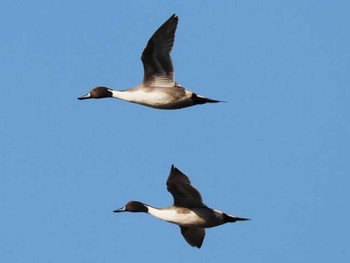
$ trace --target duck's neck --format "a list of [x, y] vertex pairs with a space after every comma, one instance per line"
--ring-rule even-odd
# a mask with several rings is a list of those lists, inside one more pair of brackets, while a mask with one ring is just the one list
[[125, 91], [121, 90], [110, 90], [112, 93], [112, 97], [115, 98], [127, 101], [133, 101], [133, 98], [132, 93], [126, 90]]
[[174, 211], [173, 211], [170, 209], [163, 209], [157, 208], [147, 205], [146, 206], [148, 209], [148, 214], [149, 214], [161, 220], [169, 222], [172, 222], [172, 220], [171, 220], [174, 216]]

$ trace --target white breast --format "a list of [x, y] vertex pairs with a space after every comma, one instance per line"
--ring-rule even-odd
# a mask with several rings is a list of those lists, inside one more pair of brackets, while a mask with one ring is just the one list
[[195, 213], [189, 209], [186, 213], [182, 213], [174, 209], [159, 209], [151, 207], [148, 207], [148, 213], [157, 218], [164, 221], [182, 226], [191, 226], [198, 225], [196, 226], [206, 225], [204, 219], [200, 217]]
[[173, 101], [174, 97], [169, 93], [167, 92], [163, 92], [167, 90], [148, 91], [141, 89], [136, 89], [138, 90], [124, 91], [113, 91], [113, 97], [121, 99], [127, 101], [145, 105], [154, 106], [166, 104]]

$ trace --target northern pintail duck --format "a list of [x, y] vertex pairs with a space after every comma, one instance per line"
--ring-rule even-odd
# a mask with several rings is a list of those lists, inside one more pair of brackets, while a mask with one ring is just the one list
[[167, 185], [167, 189], [172, 195], [175, 203], [171, 206], [166, 208], [156, 208], [138, 201], [130, 201], [123, 207], [113, 211], [116, 212], [144, 212], [164, 221], [179, 225], [183, 236], [189, 245], [200, 248], [205, 236], [205, 228], [215, 227], [230, 222], [249, 220], [250, 219], [230, 215], [218, 210], [212, 209], [203, 204], [200, 193], [192, 186], [188, 177], [172, 165], [170, 173], [166, 183]]
[[178, 109], [188, 107], [199, 104], [220, 102], [217, 100], [209, 99], [185, 89], [174, 80], [174, 71], [170, 56], [174, 41], [175, 33], [178, 22], [178, 17], [173, 14], [153, 35], [149, 40], [142, 54], [141, 58], [144, 69], [144, 75], [143, 82], [137, 86], [126, 90], [115, 90], [101, 86], [93, 88], [89, 93], [84, 96], [77, 98], [81, 100], [95, 98], [95, 99], [111, 97], [120, 99], [126, 101], [131, 102], [158, 109]]

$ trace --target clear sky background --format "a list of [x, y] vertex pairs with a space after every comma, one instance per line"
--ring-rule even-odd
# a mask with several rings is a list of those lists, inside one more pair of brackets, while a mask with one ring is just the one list
[[[164, 262], [346, 262], [350, 260], [349, 240], [350, 130], [349, 105], [350, 33], [350, 1], [237, 1], [81, 1], [16, 1], [2, 0], [0, 4], [1, 39], [0, 44], [1, 97], [0, 110], [0, 262], [8, 262]], [[79, 101], [75, 99], [99, 84], [122, 90], [137, 85], [142, 79], [143, 70], [140, 55], [150, 36], [174, 12], [180, 17], [172, 55], [177, 81], [186, 88], [210, 98], [224, 100], [228, 103], [203, 105], [176, 111], [161, 111], [113, 99]], [[172, 163], [186, 174], [200, 191], [207, 206], [254, 220], [208, 229], [202, 249], [191, 248], [184, 240], [177, 226], [160, 221], [146, 214], [112, 213], [130, 200], [138, 200], [157, 207], [172, 205], [172, 198], [164, 186]]]

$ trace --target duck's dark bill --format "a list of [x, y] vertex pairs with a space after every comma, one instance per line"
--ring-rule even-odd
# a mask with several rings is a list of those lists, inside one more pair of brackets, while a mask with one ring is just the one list
[[125, 207], [121, 207], [123, 208], [120, 208], [112, 211], [116, 213], [121, 212], [125, 212]]
[[78, 100], [90, 99], [91, 98], [90, 93], [87, 94], [83, 96], [79, 97], [78, 96]]

